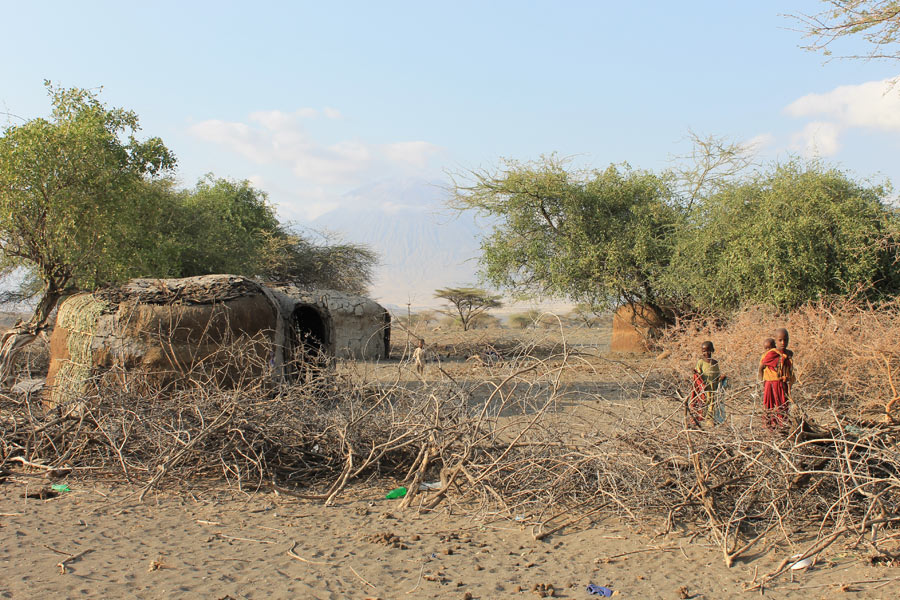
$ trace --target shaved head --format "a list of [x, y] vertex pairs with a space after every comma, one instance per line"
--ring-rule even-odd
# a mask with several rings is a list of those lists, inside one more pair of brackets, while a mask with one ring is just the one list
[[777, 347], [781, 350], [785, 350], [789, 342], [789, 334], [786, 328], [779, 328], [775, 330], [776, 343]]

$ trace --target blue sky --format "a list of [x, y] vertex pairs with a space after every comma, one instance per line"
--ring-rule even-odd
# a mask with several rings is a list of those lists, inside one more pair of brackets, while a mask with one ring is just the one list
[[110, 105], [131, 108], [140, 114], [144, 135], [159, 135], [179, 158], [179, 178], [189, 186], [205, 173], [252, 181], [267, 192], [285, 219], [315, 225], [315, 217], [374, 201], [354, 192], [377, 183], [381, 188], [411, 180], [445, 181], [445, 172], [495, 166], [501, 157], [530, 160], [553, 151], [595, 168], [624, 161], [641, 168], [665, 169], [675, 156], [688, 153], [687, 130], [756, 142], [762, 160], [784, 159], [791, 153], [821, 157], [864, 178], [900, 180], [900, 88], [888, 92], [884, 81], [900, 74], [900, 63], [832, 60], [801, 50], [802, 37], [785, 13], [816, 13], [825, 5], [818, 1], [700, 2], [268, 2], [244, 3], [214, 2], [0, 2], [0, 19], [5, 25], [0, 41], [0, 110], [27, 118], [44, 115], [50, 110], [42, 81], [89, 88], [103, 86], [102, 99]]

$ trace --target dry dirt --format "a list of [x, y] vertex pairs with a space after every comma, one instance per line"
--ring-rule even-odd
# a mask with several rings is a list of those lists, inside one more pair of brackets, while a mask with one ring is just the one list
[[[678, 535], [655, 537], [651, 527], [639, 532], [615, 521], [601, 521], [588, 528], [536, 542], [532, 536], [532, 515], [466, 517], [457, 507], [426, 514], [395, 510], [396, 502], [383, 499], [390, 482], [359, 487], [334, 507], [269, 493], [240, 494], [214, 489], [159, 495], [138, 503], [135, 490], [88, 481], [70, 480], [71, 491], [46, 501], [22, 497], [47, 485], [39, 478], [18, 476], [0, 486], [0, 598], [277, 598], [358, 599], [435, 598], [448, 599], [539, 598], [541, 589], [552, 586], [554, 598], [589, 598], [585, 587], [591, 583], [615, 590], [619, 598], [729, 598], [747, 595], [741, 587], [784, 557], [777, 555], [760, 556], [729, 569], [724, 566], [720, 552], [700, 538]], [[863, 558], [837, 548], [809, 570], [798, 571], [765, 593], [773, 598], [889, 598], [896, 587], [897, 569], [871, 565]]]
[[[19, 472], [0, 480], [0, 598], [82, 597], [87, 598], [306, 598], [351, 599], [441, 598], [461, 600], [505, 598], [589, 598], [588, 583], [608, 587], [620, 598], [730, 598], [748, 596], [743, 587], [804, 546], [799, 538], [794, 548], [782, 546], [727, 568], [718, 547], [686, 530], [658, 536], [658, 524], [647, 522], [637, 527], [609, 518], [583, 523], [537, 542], [533, 536], [539, 515], [508, 513], [444, 502], [434, 511], [398, 510], [398, 502], [383, 498], [397, 481], [374, 480], [356, 485], [333, 506], [266, 491], [245, 494], [213, 486], [151, 495], [139, 503], [139, 490], [81, 475], [53, 482], [38, 475]], [[640, 408], [665, 413], [679, 407], [635, 399], [639, 394], [628, 374], [644, 372], [655, 364], [651, 358], [605, 356], [609, 330], [541, 331], [537, 337], [504, 330], [489, 332], [429, 332], [426, 340], [435, 354], [422, 382], [403, 355], [404, 336], [395, 336], [395, 358], [383, 364], [347, 363], [340, 367], [352, 375], [411, 386], [453, 377], [488, 396], [507, 373], [529, 366], [515, 349], [526, 340], [541, 368], [553, 373], [561, 364], [561, 345], [579, 350], [559, 377], [564, 390], [558, 415], [581, 422], [582, 435], [602, 436], [613, 426], [608, 415]], [[893, 598], [900, 587], [900, 569], [872, 563], [869, 558], [836, 543], [811, 568], [789, 572], [764, 591], [772, 598]], [[55, 483], [67, 483], [72, 490], [47, 499], [28, 498]], [[496, 348], [500, 358], [485, 353]]]

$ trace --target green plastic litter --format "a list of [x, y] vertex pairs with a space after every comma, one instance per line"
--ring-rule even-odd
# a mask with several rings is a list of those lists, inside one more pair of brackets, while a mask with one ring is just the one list
[[71, 490], [67, 484], [53, 484], [51, 487], [52, 490], [59, 492], [70, 492]]
[[393, 499], [400, 498], [404, 497], [407, 493], [407, 487], [399, 487], [392, 490], [386, 494], [385, 499]]

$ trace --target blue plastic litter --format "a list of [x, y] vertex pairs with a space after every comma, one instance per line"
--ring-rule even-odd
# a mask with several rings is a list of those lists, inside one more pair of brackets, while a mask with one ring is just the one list
[[587, 592], [592, 595], [597, 595], [605, 597], [611, 597], [613, 593], [613, 590], [609, 588], [592, 584], [587, 585]]

